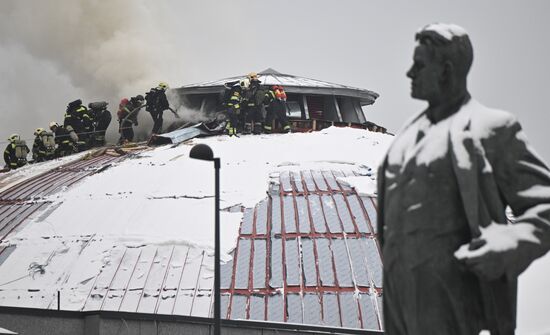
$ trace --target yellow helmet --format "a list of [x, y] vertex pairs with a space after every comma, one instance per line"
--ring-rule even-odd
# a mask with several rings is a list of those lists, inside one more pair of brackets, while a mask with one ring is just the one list
[[17, 140], [20, 140], [20, 136], [17, 134], [13, 134], [9, 136], [8, 140], [11, 142], [13, 142]]
[[169, 88], [167, 83], [163, 82], [160, 82], [157, 87], [157, 88], [165, 90]]
[[256, 72], [250, 72], [247, 76], [247, 78], [251, 80], [253, 79], [257, 79], [258, 76]]
[[45, 131], [44, 128], [37, 128], [34, 133], [35, 136], [39, 136], [40, 135]]

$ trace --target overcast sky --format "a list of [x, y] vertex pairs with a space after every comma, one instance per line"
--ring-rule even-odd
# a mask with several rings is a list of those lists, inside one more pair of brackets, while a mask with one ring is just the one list
[[107, 100], [114, 112], [120, 98], [143, 93], [160, 81], [167, 81], [172, 87], [259, 71], [271, 67], [281, 72], [369, 89], [379, 93], [380, 97], [373, 106], [367, 107], [367, 118], [394, 131], [412, 114], [426, 105], [409, 97], [410, 82], [404, 75], [411, 63], [415, 31], [425, 24], [438, 21], [455, 23], [467, 28], [474, 46], [474, 62], [469, 79], [471, 94], [486, 105], [511, 111], [518, 116], [534, 146], [546, 160], [550, 162], [550, 146], [546, 146], [549, 121], [546, 97], [550, 72], [550, 21], [548, 17], [550, 2], [545, 0], [515, 1], [506, 0], [466, 1], [434, 0], [414, 1], [358, 1], [282, 0], [275, 1], [245, 0], [156, 1], [146, 0], [84, 1], [63, 0], [55, 1], [5, 0], [0, 3], [0, 137], [2, 141], [14, 131], [32, 139], [32, 130], [53, 120], [61, 121], [67, 103], [79, 97], [86, 101]]

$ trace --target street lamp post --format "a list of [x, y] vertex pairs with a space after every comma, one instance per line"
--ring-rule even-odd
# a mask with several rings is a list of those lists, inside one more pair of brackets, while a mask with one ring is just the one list
[[220, 212], [219, 203], [220, 201], [219, 182], [220, 158], [215, 158], [212, 150], [207, 144], [197, 144], [190, 151], [190, 157], [196, 159], [209, 161], [213, 161], [215, 170], [215, 245], [214, 288], [214, 335], [220, 335], [221, 323], [221, 303], [220, 296], [221, 298], [220, 283], [220, 217], [219, 210]]

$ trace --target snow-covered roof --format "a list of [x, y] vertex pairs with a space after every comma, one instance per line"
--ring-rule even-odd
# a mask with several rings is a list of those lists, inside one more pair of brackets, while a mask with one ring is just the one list
[[[368, 105], [373, 103], [378, 98], [379, 94], [369, 90], [313, 79], [282, 73], [270, 68], [258, 73], [258, 77], [262, 84], [267, 86], [276, 85], [280, 85], [284, 86], [286, 92], [291, 93], [348, 96], [360, 99], [362, 105]], [[238, 76], [212, 81], [182, 86], [176, 89], [179, 94], [198, 94], [219, 93], [224, 84], [228, 82], [236, 81], [246, 78], [246, 73], [241, 76]]]
[[[349, 197], [349, 187], [345, 186], [355, 178], [371, 178], [368, 167], [377, 166], [392, 137], [359, 129], [331, 127], [320, 132], [272, 135], [244, 136], [233, 138], [222, 136], [198, 139], [175, 146], [169, 145], [150, 150], [142, 149], [125, 156], [109, 155], [87, 156], [6, 186], [0, 194], [0, 235], [2, 242], [0, 253], [0, 305], [23, 307], [56, 308], [59, 291], [61, 308], [69, 310], [106, 310], [200, 316], [209, 316], [212, 303], [213, 267], [213, 168], [212, 163], [190, 159], [188, 153], [194, 143], [207, 143], [221, 159], [221, 208], [245, 208], [243, 222], [243, 211], [222, 210], [222, 244], [225, 278], [232, 277], [232, 255], [243, 257], [246, 241], [252, 236], [246, 236], [251, 210], [265, 202], [266, 192], [274, 193], [280, 183], [284, 191], [289, 176], [296, 178], [297, 171], [310, 171], [313, 179], [304, 176], [303, 185], [307, 185], [322, 171], [330, 171], [347, 191], [332, 195], [340, 206], [341, 197]], [[344, 239], [335, 235], [324, 239], [329, 243], [341, 244]], [[23, 168], [29, 176], [32, 169], [44, 169], [39, 164]], [[366, 244], [373, 237], [364, 231], [360, 233]], [[25, 172], [20, 170], [8, 173], [4, 180]], [[328, 192], [319, 190], [324, 207]], [[359, 289], [359, 294], [377, 293], [366, 288]], [[232, 305], [236, 311], [238, 297], [234, 295]], [[356, 155], [367, 147], [369, 154]], [[268, 213], [276, 213], [272, 202]], [[348, 289], [342, 299], [347, 299]]]

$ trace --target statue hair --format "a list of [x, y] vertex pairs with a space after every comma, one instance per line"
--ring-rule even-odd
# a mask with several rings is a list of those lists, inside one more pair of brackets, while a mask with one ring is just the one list
[[456, 70], [456, 75], [460, 78], [465, 79], [471, 67], [473, 60], [473, 50], [471, 42], [468, 35], [457, 36], [453, 36], [451, 40], [448, 39], [439, 34], [435, 31], [429, 30], [422, 30], [416, 34], [415, 38], [418, 43], [427, 47], [431, 55], [442, 62], [449, 61], [453, 64]]

